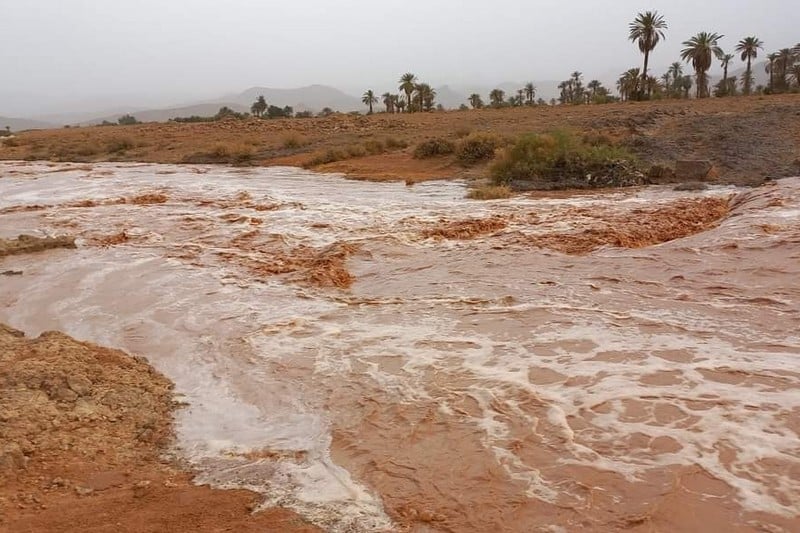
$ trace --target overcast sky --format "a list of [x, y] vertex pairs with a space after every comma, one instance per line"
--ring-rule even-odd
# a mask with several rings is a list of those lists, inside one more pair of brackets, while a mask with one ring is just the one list
[[671, 0], [667, 2], [622, 0], [396, 0], [392, 2], [351, 0], [0, 0], [0, 114], [21, 116], [44, 112], [96, 109], [124, 104], [140, 106], [176, 104], [241, 91], [251, 86], [292, 87], [316, 83], [332, 85], [357, 95], [371, 87], [379, 93], [395, 88], [398, 75], [409, 70], [433, 85], [489, 85], [509, 81], [565, 79], [574, 69], [584, 72], [587, 78], [605, 79], [642, 61], [637, 48], [627, 41], [627, 26], [639, 10], [658, 9], [670, 23], [666, 41], [656, 49], [651, 64], [658, 75], [678, 56], [682, 41], [701, 30], [724, 33], [723, 48], [729, 51], [742, 36], [756, 34], [772, 50], [800, 42], [800, 0]]

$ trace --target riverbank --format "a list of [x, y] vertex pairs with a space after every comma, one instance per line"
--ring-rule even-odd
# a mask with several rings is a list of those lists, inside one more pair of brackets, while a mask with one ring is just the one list
[[257, 495], [244, 490], [223, 491], [193, 484], [192, 475], [176, 461], [166, 457], [173, 439], [172, 416], [178, 405], [173, 398], [172, 383], [140, 357], [78, 341], [58, 332], [46, 332], [36, 338], [27, 338], [21, 332], [0, 323], [0, 497], [0, 532], [148, 532], [179, 531], [308, 532], [319, 531], [286, 509], [269, 509], [252, 515], [252, 511], [260, 502]]
[[770, 96], [667, 101], [581, 106], [546, 106], [394, 115], [380, 114], [369, 116], [337, 115], [325, 118], [228, 121], [190, 124], [152, 123], [129, 126], [86, 127], [23, 132], [0, 147], [0, 159], [84, 162], [218, 163], [245, 166], [299, 166], [326, 172], [339, 172], [356, 179], [415, 182], [436, 179], [486, 177], [488, 162], [464, 167], [451, 155], [415, 160], [414, 147], [425, 139], [443, 138], [454, 142], [474, 132], [489, 132], [510, 140], [522, 134], [567, 129], [579, 135], [604, 139], [631, 152], [646, 167], [657, 164], [672, 165], [679, 159], [707, 160], [714, 164], [719, 182], [742, 185], [759, 183], [766, 179], [800, 174], [800, 95]]

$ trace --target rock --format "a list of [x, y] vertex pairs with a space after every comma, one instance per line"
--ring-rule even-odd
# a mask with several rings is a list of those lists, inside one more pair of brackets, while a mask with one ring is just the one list
[[693, 182], [686, 182], [678, 185], [674, 187], [674, 191], [699, 191], [708, 189], [708, 185], [703, 182], [691, 181]]
[[675, 182], [675, 172], [672, 168], [662, 165], [653, 165], [649, 170], [647, 176], [649, 182], [655, 184], [663, 184]]
[[148, 479], [144, 481], [141, 481], [136, 483], [133, 487], [133, 494], [134, 498], [141, 498], [145, 496], [149, 491], [151, 483]]
[[67, 384], [70, 389], [80, 396], [84, 396], [88, 395], [91, 391], [92, 383], [89, 379], [84, 376], [79, 374], [69, 375], [67, 378]]
[[675, 172], [675, 176], [680, 182], [693, 181], [706, 181], [716, 179], [718, 174], [711, 161], [707, 160], [680, 160], [676, 162]]
[[81, 486], [75, 486], [75, 492], [80, 496], [87, 496], [93, 493], [94, 492], [92, 488]]
[[18, 444], [12, 442], [0, 449], [0, 473], [5, 472], [12, 472], [20, 469], [24, 469], [27, 465], [28, 459], [24, 454], [21, 448]]
[[73, 402], [78, 399], [78, 394], [66, 385], [61, 385], [55, 389], [52, 393], [52, 398], [58, 401], [67, 402]]
[[18, 276], [23, 274], [23, 271], [9, 270], [7, 270], [0, 273], [0, 275], [7, 276]]

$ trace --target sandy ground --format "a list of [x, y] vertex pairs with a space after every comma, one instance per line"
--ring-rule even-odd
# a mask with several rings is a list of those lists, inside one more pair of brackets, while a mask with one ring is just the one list
[[[311, 166], [317, 170], [346, 173], [349, 177], [374, 180], [404, 180], [412, 182], [429, 179], [484, 177], [485, 167], [465, 169], [448, 157], [416, 161], [412, 156], [413, 146], [426, 138], [445, 137], [454, 140], [471, 132], [490, 131], [512, 138], [520, 134], [566, 128], [583, 134], [602, 135], [627, 147], [645, 164], [671, 164], [678, 159], [709, 159], [715, 164], [723, 182], [746, 184], [761, 182], [764, 178], [796, 175], [800, 170], [800, 94], [763, 97], [743, 97], [697, 101], [667, 101], [587, 106], [554, 106], [404, 115], [340, 116], [313, 119], [232, 121], [194, 124], [155, 123], [124, 127], [95, 127], [26, 132], [0, 146], [0, 159], [17, 159], [85, 162], [104, 161], [132, 161], [174, 163], [231, 163], [247, 165]], [[314, 157], [331, 149], [344, 151], [357, 146], [356, 157], [320, 165], [309, 164]], [[372, 156], [362, 150], [370, 141], [388, 145], [393, 141], [408, 148], [393, 147]]]
[[223, 491], [193, 485], [189, 474], [164, 456], [172, 440], [173, 385], [141, 358], [75, 340], [60, 333], [48, 332], [35, 339], [25, 338], [22, 333], [0, 324], [0, 515], [0, 531], [9, 533], [34, 532], [144, 532], [189, 531], [306, 532], [317, 531], [290, 512], [280, 509], [251, 514], [257, 498], [247, 491]]

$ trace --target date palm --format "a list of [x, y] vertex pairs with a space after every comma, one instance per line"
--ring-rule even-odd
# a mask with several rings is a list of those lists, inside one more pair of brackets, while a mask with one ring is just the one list
[[662, 15], [659, 15], [657, 11], [648, 11], [639, 14], [629, 26], [629, 40], [638, 44], [640, 51], [644, 56], [644, 62], [643, 69], [641, 73], [643, 85], [647, 85], [646, 82], [648, 75], [649, 56], [661, 40], [665, 39], [665, 35], [664, 30], [668, 29], [668, 25]]
[[468, 100], [470, 104], [473, 109], [478, 109], [482, 108], [484, 104], [480, 95], [476, 93], [474, 93], [469, 96]]
[[681, 92], [680, 81], [683, 75], [683, 65], [679, 62], [674, 62], [669, 66], [668, 72], [672, 77], [672, 88], [676, 95], [679, 96]]
[[751, 68], [752, 61], [758, 57], [758, 51], [759, 49], [763, 50], [763, 42], [755, 36], [751, 36], [743, 39], [738, 43], [735, 49], [736, 52], [741, 54], [740, 56], [741, 60], [747, 62], [744, 81], [744, 92], [747, 96], [751, 93], [753, 80]]
[[373, 104], [378, 103], [379, 99], [375, 96], [374, 91], [370, 89], [365, 92], [362, 96], [362, 102], [369, 107], [369, 114], [373, 114]]
[[394, 100], [395, 96], [388, 92], [386, 92], [381, 96], [383, 104], [386, 106], [386, 112], [390, 114], [394, 113], [395, 108], [394, 104], [396, 104]]
[[691, 63], [695, 71], [697, 88], [697, 98], [703, 98], [709, 96], [707, 72], [711, 66], [714, 57], [720, 58], [723, 54], [718, 42], [723, 36], [716, 33], [701, 32], [682, 44], [685, 48], [681, 51], [681, 58], [688, 63]]
[[791, 70], [791, 76], [794, 80], [795, 84], [799, 89], [800, 87], [800, 63], [798, 63], [793, 66]]
[[528, 82], [525, 86], [524, 89], [527, 101], [527, 104], [531, 106], [534, 105], [535, 98], [536, 94], [536, 88], [532, 82]]
[[767, 55], [768, 63], [765, 68], [765, 71], [770, 75], [769, 82], [769, 88], [770, 92], [774, 92], [774, 71], [776, 62], [779, 57], [779, 53], [772, 53]]
[[491, 91], [489, 96], [491, 105], [493, 107], [500, 107], [503, 105], [505, 98], [505, 92], [500, 89], [495, 89]]
[[415, 86], [414, 100], [418, 108], [425, 111], [431, 111], [435, 106], [435, 101], [436, 91], [430, 87], [427, 83], [420, 83]]
[[796, 58], [794, 50], [787, 48], [778, 51], [780, 63], [780, 72], [781, 88], [784, 90], [788, 88], [788, 77], [790, 73], [791, 66], [793, 65]]
[[722, 83], [721, 87], [722, 86], [726, 95], [730, 94], [728, 80], [729, 80], [728, 73], [730, 62], [736, 57], [732, 54], [724, 54], [719, 58], [724, 72]]
[[590, 96], [591, 100], [594, 100], [598, 93], [598, 91], [602, 86], [601, 82], [595, 79], [590, 81], [587, 85], [587, 87], [590, 91]]
[[[416, 87], [417, 77], [412, 73], [406, 73], [401, 76], [399, 83], [399, 90], [405, 93], [407, 105], [408, 104], [412, 103], [412, 95]], [[408, 111], [411, 112], [413, 106], [408, 105]]]

